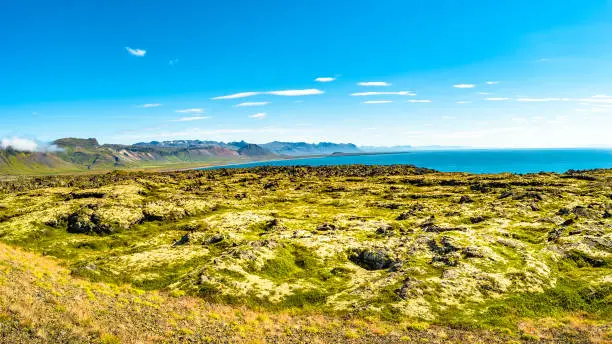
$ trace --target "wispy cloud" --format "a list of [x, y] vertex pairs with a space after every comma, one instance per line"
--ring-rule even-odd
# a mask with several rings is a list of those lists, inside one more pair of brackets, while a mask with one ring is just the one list
[[406, 102], [413, 103], [430, 103], [433, 101], [425, 99], [421, 100], [411, 100], [413, 99], [409, 100]]
[[183, 117], [172, 121], [175, 122], [185, 122], [202, 120], [206, 120], [212, 118], [209, 116], [194, 116], [190, 117]]
[[486, 84], [488, 85], [492, 85], [499, 84], [499, 81], [487, 81]]
[[299, 90], [281, 90], [277, 91], [255, 92], [244, 92], [221, 96], [210, 98], [214, 100], [229, 99], [235, 99], [249, 97], [266, 94], [266, 95], [289, 96], [299, 96], [314, 95], [323, 94], [324, 92], [320, 90], [316, 89], [303, 89]]
[[149, 108], [158, 107], [162, 105], [163, 104], [157, 103], [146, 103], [148, 104], [144, 104], [137, 106], [140, 107], [145, 108]]
[[612, 97], [604, 95], [598, 95], [588, 98], [563, 98], [559, 97], [539, 98], [531, 98], [527, 97], [517, 98], [516, 101], [523, 102], [556, 102], [554, 101], [561, 102], [577, 102], [583, 105], [592, 105], [593, 103], [600, 104], [612, 104]]
[[363, 86], [373, 86], [377, 87], [386, 86], [391, 86], [391, 84], [387, 82], [379, 81], [370, 81], [368, 82], [360, 82], [356, 85]]
[[460, 104], [468, 104], [472, 102], [470, 101], [458, 101], [455, 103]]
[[478, 92], [479, 95], [489, 95], [489, 93], [487, 92]]
[[263, 106], [269, 104], [270, 102], [265, 101], [263, 102], [245, 102], [235, 105], [237, 107], [248, 107], [259, 106]]
[[52, 152], [60, 150], [57, 146], [46, 143], [39, 142], [31, 139], [26, 138], [14, 137], [5, 137], [0, 140], [0, 148], [4, 149], [11, 148], [18, 151], [31, 152]]
[[566, 98], [519, 98], [515, 100], [519, 102], [542, 102], [561, 101], [569, 101], [572, 99]]
[[302, 90], [289, 90], [273, 91], [269, 91], [265, 93], [268, 94], [282, 96], [297, 96], [316, 95], [323, 94], [324, 92], [320, 90], [316, 89], [306, 89]]
[[169, 60], [169, 65], [172, 66], [177, 65], [179, 61], [179, 60], [180, 59], [177, 58]]
[[180, 113], [187, 113], [200, 114], [204, 112], [204, 109], [200, 108], [191, 108], [189, 109], [175, 110], [175, 112]]
[[473, 84], [457, 84], [452, 86], [455, 88], [466, 89], [473, 88], [476, 86]]
[[315, 81], [325, 83], [334, 81], [337, 79], [334, 77], [319, 77], [315, 79]]
[[364, 104], [379, 104], [392, 103], [392, 101], [390, 100], [374, 100], [370, 101], [366, 101], [362, 103]]
[[510, 100], [510, 98], [500, 97], [492, 97], [490, 98], [486, 98], [487, 101], [505, 101]]
[[408, 91], [400, 91], [396, 92], [361, 92], [349, 94], [352, 96], [365, 96], [384, 95], [389, 95], [414, 96], [417, 94], [416, 93]]
[[587, 98], [573, 99], [576, 101], [588, 103], [608, 103], [612, 104], [612, 98], [602, 97], [593, 97], [591, 98]]
[[142, 49], [133, 49], [129, 47], [125, 47], [125, 48], [131, 55], [140, 57], [144, 57], [147, 51]]
[[248, 116], [249, 118], [258, 119], [262, 119], [266, 117], [268, 115], [265, 113], [261, 112], [259, 113], [253, 114]]
[[222, 96], [220, 96], [212, 98], [213, 100], [230, 99], [234, 99], [255, 96], [263, 93], [261, 92], [240, 92], [242, 93], [238, 93]]

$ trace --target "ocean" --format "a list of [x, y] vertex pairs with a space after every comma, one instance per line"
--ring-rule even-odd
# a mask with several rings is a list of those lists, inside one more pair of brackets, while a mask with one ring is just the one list
[[369, 165], [380, 165], [409, 164], [445, 172], [465, 172], [481, 174], [486, 173], [499, 173], [506, 172], [522, 174], [526, 173], [549, 172], [563, 173], [571, 169], [576, 170], [600, 168], [612, 168], [612, 149], [486, 149], [479, 150], [441, 150], [413, 151], [402, 153], [394, 153], [336, 156], [266, 161], [213, 167], [211, 168], [244, 168], [260, 166], [288, 166], [303, 165], [314, 166], [360, 164]]

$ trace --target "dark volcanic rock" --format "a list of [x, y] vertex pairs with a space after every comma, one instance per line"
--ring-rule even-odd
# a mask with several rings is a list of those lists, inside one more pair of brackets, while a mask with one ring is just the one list
[[392, 226], [388, 225], [383, 225], [376, 230], [376, 232], [378, 235], [389, 236], [393, 236], [395, 233], [394, 229]]
[[103, 223], [99, 216], [89, 207], [83, 207], [74, 213], [68, 216], [67, 223], [67, 230], [69, 233], [88, 234], [95, 234], [102, 235], [111, 234], [114, 230], [108, 225]]
[[349, 254], [349, 260], [361, 267], [367, 270], [380, 270], [390, 268], [394, 262], [384, 250], [372, 250], [364, 249], [362, 250], [354, 251]]
[[568, 219], [566, 220], [560, 225], [565, 227], [571, 225], [576, 221], [573, 219]]
[[454, 242], [452, 238], [444, 236], [440, 241], [440, 245], [433, 239], [428, 241], [428, 245], [431, 251], [435, 252], [435, 253], [444, 255], [449, 253], [459, 251], [461, 248]]
[[557, 213], [557, 215], [564, 216], [564, 215], [568, 215], [570, 213], [569, 209], [565, 208], [561, 208]]
[[430, 224], [422, 226], [422, 229], [426, 232], [435, 233], [439, 233], [451, 231], [465, 231], [465, 228], [459, 227], [441, 227], [434, 224]]
[[395, 290], [395, 292], [397, 296], [404, 300], [408, 298], [413, 294], [415, 294], [422, 295], [422, 291], [418, 289], [416, 289], [422, 282], [412, 277], [407, 277], [403, 282], [401, 287], [400, 288]]
[[573, 208], [572, 213], [573, 213], [578, 216], [584, 217], [588, 217], [589, 215], [588, 209], [582, 206], [577, 206]]
[[460, 260], [460, 256], [456, 253], [450, 253], [452, 254], [441, 255], [437, 255], [432, 258], [431, 263], [442, 263], [447, 266], [456, 266], [458, 265]]
[[106, 193], [101, 192], [97, 192], [83, 191], [81, 192], [73, 192], [69, 193], [66, 197], [68, 199], [79, 199], [92, 198], [96, 198], [100, 199], [106, 197]]
[[470, 220], [471, 223], [474, 224], [480, 223], [485, 221], [486, 219], [482, 216], [477, 216], [475, 217], [471, 217]]
[[263, 187], [264, 190], [274, 190], [278, 185], [278, 183], [274, 182], [267, 182]]
[[205, 242], [205, 244], [211, 245], [209, 244], [215, 244], [220, 242], [224, 240], [225, 239], [223, 235], [219, 234], [216, 234], [212, 236], [207, 240]]
[[563, 233], [564, 229], [565, 230], [566, 229], [563, 227], [558, 228], [554, 229], [548, 233], [548, 241], [555, 241], [559, 238], [560, 238]]
[[469, 196], [465, 195], [464, 195], [459, 199], [459, 203], [462, 204], [468, 203], [472, 203], [473, 201]]
[[190, 242], [190, 238], [189, 234], [185, 234], [185, 235], [181, 237], [182, 238], [174, 242], [172, 246], [174, 247], [184, 245]]
[[462, 250], [462, 254], [467, 258], [484, 258], [485, 256], [484, 252], [480, 249], [477, 247], [469, 246], [471, 247], [467, 247]]
[[318, 231], [329, 231], [336, 230], [336, 226], [332, 224], [326, 223], [319, 225], [317, 228]]
[[402, 213], [395, 219], [399, 221], [403, 220], [406, 220], [410, 218], [413, 214], [410, 212], [405, 212], [403, 213]]

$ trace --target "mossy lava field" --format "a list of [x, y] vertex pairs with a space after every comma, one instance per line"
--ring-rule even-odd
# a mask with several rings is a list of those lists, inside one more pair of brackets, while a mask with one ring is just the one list
[[[349, 319], [378, 324], [387, 329], [377, 335], [390, 341], [419, 340], [419, 335], [401, 332], [447, 329], [446, 337], [429, 336], [428, 342], [451, 340], [453, 331], [484, 331], [492, 340], [600, 342], [611, 340], [612, 298], [612, 170], [570, 171], [563, 173], [473, 175], [464, 173], [443, 173], [411, 166], [358, 166], [326, 167], [263, 167], [251, 169], [224, 169], [159, 173], [127, 172], [74, 176], [20, 177], [0, 181], [0, 241], [12, 249], [56, 262], [69, 272], [67, 278], [97, 285], [128, 286], [145, 294], [159, 293], [171, 301], [189, 298], [210, 304], [268, 314], [288, 314], [293, 317], [321, 316], [330, 319], [344, 319], [339, 326]], [[339, 340], [373, 342], [368, 331], [358, 326]], [[327, 341], [315, 327], [307, 341]], [[4, 300], [5, 317], [20, 320]], [[183, 337], [197, 336], [198, 328], [186, 326]], [[282, 330], [275, 340], [291, 340], [292, 333]], [[106, 339], [130, 342], [129, 338], [107, 335]], [[5, 276], [0, 285], [12, 282]], [[174, 331], [167, 338], [179, 338]]]

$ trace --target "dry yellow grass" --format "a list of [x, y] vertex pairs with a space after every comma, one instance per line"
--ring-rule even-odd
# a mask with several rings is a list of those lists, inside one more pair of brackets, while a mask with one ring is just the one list
[[[177, 342], [243, 342], [247, 343], [284, 342], [288, 343], [315, 342], [393, 343], [409, 337], [416, 342], [445, 342], [448, 338], [460, 343], [475, 333], [435, 327], [417, 328], [404, 324], [393, 324], [374, 320], [336, 319], [319, 314], [293, 315], [287, 312], [275, 312], [257, 311], [241, 307], [211, 304], [194, 297], [172, 297], [162, 292], [153, 291], [145, 292], [126, 285], [122, 286], [91, 282], [74, 277], [53, 258], [43, 257], [0, 243], [0, 342], [7, 343], [55, 342], [136, 343]], [[579, 327], [586, 332], [603, 339], [602, 329], [572, 319], [567, 328]], [[504, 335], [482, 331], [475, 337], [476, 342], [502, 342]]]

